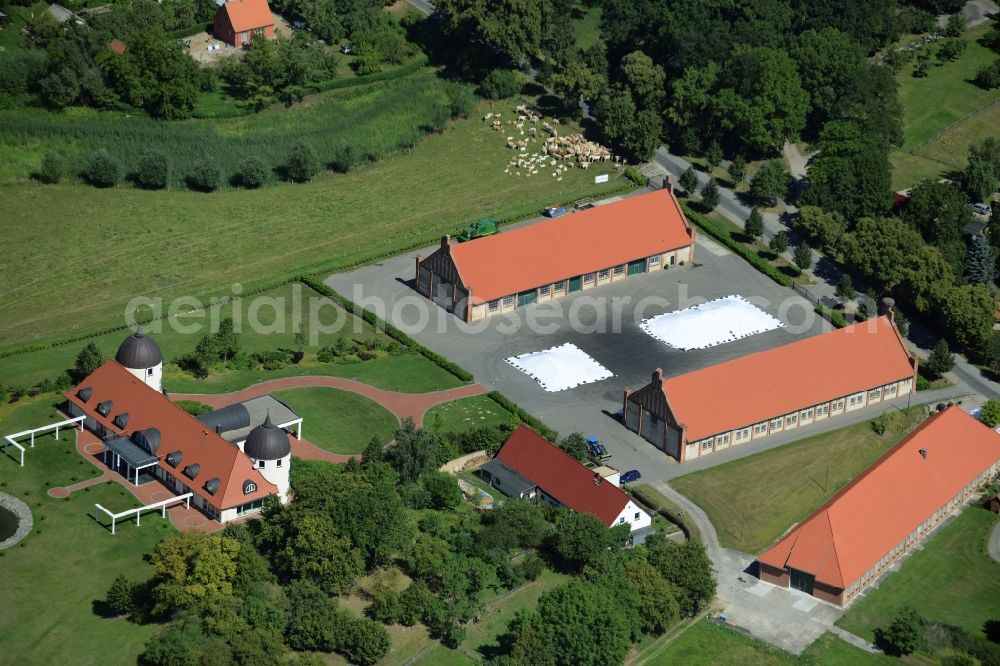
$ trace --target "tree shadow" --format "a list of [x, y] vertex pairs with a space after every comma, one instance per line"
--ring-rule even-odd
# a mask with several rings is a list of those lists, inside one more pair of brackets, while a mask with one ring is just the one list
[[992, 619], [984, 621], [983, 631], [987, 638], [989, 640], [994, 643], [1000, 643], [1000, 619]]
[[795, 266], [788, 266], [786, 265], [777, 267], [777, 270], [790, 278], [797, 278], [802, 275], [802, 271]]
[[815, 276], [829, 283], [834, 285], [838, 282], [843, 271], [839, 264], [832, 260], [827, 255], [821, 255], [820, 259], [816, 262], [812, 270]]
[[106, 601], [102, 599], [94, 599], [91, 604], [93, 613], [101, 618], [110, 619], [118, 617], [118, 613], [114, 611]]

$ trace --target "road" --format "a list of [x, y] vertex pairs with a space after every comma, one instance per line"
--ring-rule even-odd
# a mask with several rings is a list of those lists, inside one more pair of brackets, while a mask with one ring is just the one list
[[991, 558], [1000, 563], [1000, 521], [995, 526], [988, 542], [988, 551]]
[[429, 16], [434, 13], [434, 8], [433, 4], [424, 0], [407, 0], [410, 4], [425, 15]]

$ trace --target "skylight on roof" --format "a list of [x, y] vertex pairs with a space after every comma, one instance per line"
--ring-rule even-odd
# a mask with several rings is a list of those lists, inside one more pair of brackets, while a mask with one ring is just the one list
[[757, 307], [741, 296], [731, 295], [678, 311], [667, 313], [642, 321], [640, 326], [645, 332], [661, 342], [682, 351], [702, 349], [730, 342], [785, 326], [781, 321]]
[[611, 372], [573, 344], [567, 343], [560, 346], [537, 352], [530, 353], [504, 359], [511, 365], [536, 380], [546, 392], [555, 392], [613, 377]]

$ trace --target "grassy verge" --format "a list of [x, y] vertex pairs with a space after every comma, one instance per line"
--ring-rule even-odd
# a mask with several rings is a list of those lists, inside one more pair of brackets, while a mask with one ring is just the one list
[[[92, 515], [96, 502], [116, 512], [139, 504], [117, 484], [103, 483], [58, 500], [46, 495], [47, 488], [94, 476], [98, 470], [73, 450], [74, 434], [63, 432], [59, 441], [50, 436], [37, 438], [35, 448], [27, 450], [23, 469], [8, 457], [0, 456], [0, 490], [21, 498], [31, 507], [35, 522], [34, 532], [16, 547], [0, 552], [3, 579], [0, 609], [0, 632], [3, 636], [3, 653], [25, 664], [85, 664], [134, 663], [145, 642], [160, 628], [155, 625], [139, 626], [118, 618], [102, 618], [94, 612], [94, 602], [102, 599], [116, 574], [123, 574], [134, 581], [145, 580], [153, 573], [143, 558], [161, 537], [174, 530], [154, 512], [143, 516], [140, 527], [129, 521], [120, 522], [115, 536], [96, 523]], [[51, 406], [52, 395], [15, 405], [0, 418], [0, 432], [7, 433], [53, 421], [55, 414]]]
[[650, 485], [646, 484], [640, 484], [631, 488], [634, 497], [671, 523], [680, 527], [689, 541], [701, 542], [700, 531], [695, 523], [681, 511], [680, 507]]
[[983, 625], [986, 620], [1000, 618], [1000, 564], [989, 558], [985, 544], [997, 520], [996, 515], [977, 507], [970, 507], [945, 526], [921, 549], [904, 562], [899, 570], [891, 574], [855, 604], [838, 622], [843, 628], [873, 641], [875, 627], [887, 627], [902, 606], [911, 606], [926, 618], [959, 626], [975, 635], [984, 636]]
[[462, 432], [478, 426], [493, 426], [510, 422], [513, 415], [486, 395], [479, 395], [453, 401], [434, 406], [424, 415], [424, 424], [443, 432]]
[[360, 454], [372, 438], [377, 437], [383, 445], [390, 442], [398, 425], [396, 417], [388, 410], [366, 397], [332, 388], [302, 388], [276, 392], [276, 396], [304, 418], [304, 434], [310, 442], [323, 449], [338, 454]]
[[829, 498], [840, 488], [871, 464], [875, 459], [900, 439], [907, 430], [919, 420], [920, 410], [913, 410], [909, 415], [892, 411], [894, 424], [885, 437], [876, 435], [867, 421], [812, 437], [672, 480], [671, 486], [688, 497], [702, 508], [716, 527], [721, 546], [755, 554], [766, 548], [792, 526]]

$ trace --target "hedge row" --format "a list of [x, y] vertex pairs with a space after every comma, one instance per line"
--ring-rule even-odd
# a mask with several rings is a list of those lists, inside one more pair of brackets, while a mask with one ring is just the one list
[[843, 314], [828, 307], [823, 305], [817, 305], [814, 309], [815, 312], [828, 320], [837, 328], [843, 328], [847, 326], [848, 322]]
[[792, 282], [790, 278], [782, 273], [769, 262], [762, 258], [750, 248], [732, 238], [728, 231], [712, 220], [694, 211], [688, 205], [681, 203], [682, 207], [688, 219], [710, 236], [740, 256], [762, 273], [781, 285], [787, 287], [791, 286]]
[[499, 405], [514, 415], [523, 423], [538, 432], [550, 441], [556, 441], [558, 438], [558, 433], [550, 428], [543, 422], [529, 413], [498, 391], [493, 390], [486, 395]]
[[346, 311], [362, 319], [379, 330], [383, 331], [390, 337], [410, 349], [419, 353], [426, 358], [462, 381], [469, 382], [473, 380], [472, 374], [446, 358], [415, 341], [408, 335], [391, 324], [382, 320], [372, 311], [362, 308], [326, 285], [322, 281], [310, 276], [300, 276], [298, 280], [315, 291], [327, 297], [341, 305]]
[[312, 91], [319, 92], [346, 88], [405, 77], [418, 71], [428, 65], [428, 59], [426, 55], [422, 55], [412, 62], [397, 68], [372, 74], [349, 78], [331, 79], [314, 84], [309, 86]]
[[664, 504], [663, 499], [646, 494], [644, 486], [634, 486], [629, 489], [633, 496], [646, 506], [681, 528], [689, 542], [702, 542], [699, 528], [686, 514], [673, 504]]
[[193, 36], [202, 32], [211, 32], [213, 28], [213, 23], [204, 23], [173, 31], [167, 33], [167, 36], [174, 39], [180, 39]]

